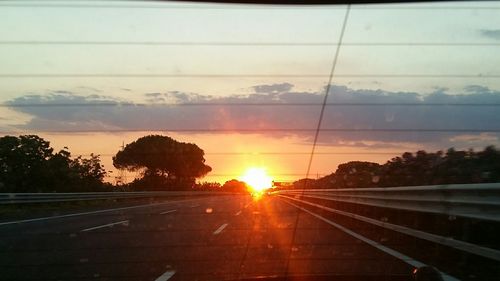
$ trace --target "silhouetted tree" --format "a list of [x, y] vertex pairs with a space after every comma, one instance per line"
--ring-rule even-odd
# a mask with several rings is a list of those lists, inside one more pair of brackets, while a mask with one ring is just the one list
[[101, 163], [98, 155], [90, 154], [90, 158], [83, 158], [80, 156], [74, 159], [70, 163], [70, 169], [75, 172], [81, 185], [85, 187], [84, 189], [89, 190], [95, 190], [95, 187], [99, 186], [99, 183], [102, 183], [106, 174], [104, 167]]
[[356, 161], [352, 161], [347, 163], [339, 165], [330, 182], [338, 188], [368, 187], [377, 186], [379, 179], [379, 173], [380, 165], [376, 163]]
[[354, 161], [339, 165], [335, 173], [316, 180], [309, 179], [306, 187], [304, 184], [305, 178], [294, 183], [294, 188], [355, 188], [409, 186], [445, 184], [485, 183], [500, 181], [500, 153], [494, 146], [488, 146], [483, 151], [475, 152], [471, 149], [467, 151], [458, 151], [453, 148], [448, 149], [445, 153], [439, 151], [431, 153], [421, 150], [414, 153], [406, 152], [399, 156], [393, 158], [382, 165], [375, 163]]
[[102, 182], [106, 174], [98, 156], [92, 154], [90, 159], [79, 157], [75, 159], [71, 159], [71, 154], [66, 148], [54, 154], [49, 142], [35, 135], [25, 135], [20, 137], [11, 136], [7, 136], [0, 138], [0, 191], [9, 192], [47, 192], [96, 191], [102, 190], [106, 187]]
[[211, 167], [205, 164], [204, 151], [194, 144], [179, 142], [167, 136], [155, 135], [150, 135], [141, 138], [127, 145], [113, 157], [113, 165], [117, 168], [132, 171], [142, 171], [144, 177], [134, 182], [139, 187], [143, 186], [149, 189], [182, 189], [191, 188], [194, 184], [196, 178], [203, 176], [211, 171]]
[[312, 179], [299, 179], [293, 183], [292, 187], [297, 189], [310, 188], [317, 188], [316, 182], [317, 182], [316, 180]]
[[50, 143], [35, 135], [27, 135], [18, 137], [12, 136], [7, 136], [0, 138], [0, 181], [3, 185], [3, 189], [7, 191], [25, 192], [34, 191], [42, 191], [45, 187], [45, 180], [44, 175], [47, 162], [52, 155], [53, 150], [50, 146]]
[[221, 189], [224, 191], [231, 192], [237, 192], [244, 193], [249, 192], [248, 187], [248, 186], [245, 182], [234, 179], [231, 180], [227, 181], [223, 184], [223, 185]]
[[216, 182], [203, 182], [195, 185], [194, 189], [196, 190], [205, 191], [222, 191], [222, 187], [220, 183]]

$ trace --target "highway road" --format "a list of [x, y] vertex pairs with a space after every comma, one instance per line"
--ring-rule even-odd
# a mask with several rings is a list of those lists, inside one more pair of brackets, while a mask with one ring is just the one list
[[[325, 221], [320, 213], [311, 213], [294, 206], [292, 201], [276, 196], [264, 197], [258, 201], [247, 195], [228, 195], [149, 203], [131, 202], [124, 206], [104, 206], [69, 216], [45, 217], [38, 220], [5, 222], [0, 223], [0, 280], [218, 280], [229, 280], [269, 276], [352, 276], [408, 276], [413, 268], [409, 263], [384, 252]], [[351, 280], [370, 280], [364, 278]]]

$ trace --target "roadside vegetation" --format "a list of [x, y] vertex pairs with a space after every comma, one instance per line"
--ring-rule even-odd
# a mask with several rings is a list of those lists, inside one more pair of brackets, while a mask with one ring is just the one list
[[141, 176], [132, 182], [116, 186], [105, 181], [107, 173], [102, 164], [99, 155], [92, 154], [88, 157], [78, 156], [74, 157], [67, 147], [55, 153], [49, 141], [35, 135], [24, 135], [20, 136], [5, 136], [0, 138], [0, 192], [24, 193], [31, 192], [85, 192], [116, 191], [150, 191], [183, 190], [246, 192], [248, 187], [242, 182], [235, 180], [231, 180], [222, 185], [215, 182], [206, 182], [196, 183], [196, 179], [204, 176], [212, 170], [210, 166], [205, 164], [204, 151], [195, 144], [179, 142], [167, 136], [155, 135], [144, 136], [126, 146], [113, 157], [113, 164], [116, 168], [136, 172]]
[[491, 183], [500, 181], [500, 152], [493, 146], [489, 146], [480, 152], [472, 150], [462, 151], [451, 148], [445, 152], [441, 151], [430, 153], [422, 150], [415, 153], [405, 152], [401, 156], [395, 157], [383, 164], [369, 162], [353, 161], [339, 165], [334, 173], [318, 179], [302, 179], [293, 183], [292, 188], [358, 188], [381, 187], [412, 186], [454, 184]]
[[67, 148], [65, 148], [57, 152], [51, 147], [49, 142], [35, 135], [24, 135], [19, 137], [11, 136], [5, 136], [0, 138], [0, 192], [72, 192], [95, 191], [110, 191], [113, 185], [103, 182], [106, 173], [98, 155], [91, 154], [87, 159], [81, 156], [73, 157]]
[[[68, 148], [55, 152], [48, 141], [36, 135], [0, 137], [0, 192], [61, 192], [114, 191], [150, 191], [183, 190], [247, 192], [249, 187], [243, 182], [233, 179], [222, 184], [211, 182], [195, 182], [213, 169], [205, 163], [204, 151], [195, 144], [179, 142], [167, 136], [155, 135], [144, 136], [127, 145], [113, 157], [113, 164], [116, 168], [137, 172], [141, 176], [130, 183], [115, 186], [105, 181], [106, 173], [99, 156], [92, 154], [88, 157], [72, 156]], [[339, 165], [334, 173], [318, 179], [301, 179], [283, 188], [361, 188], [453, 184], [500, 182], [500, 151], [491, 145], [481, 151], [468, 150], [461, 151], [450, 148], [446, 152], [440, 151], [432, 153], [421, 151], [414, 153], [407, 152], [382, 164], [358, 161], [353, 161]]]

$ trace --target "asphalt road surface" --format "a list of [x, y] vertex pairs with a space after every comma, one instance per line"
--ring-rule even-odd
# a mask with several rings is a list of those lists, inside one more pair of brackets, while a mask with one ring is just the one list
[[0, 223], [0, 280], [229, 280], [267, 276], [343, 276], [362, 275], [385, 276], [407, 275], [412, 269], [411, 265], [327, 223], [318, 216], [299, 209], [286, 199], [272, 196], [256, 200], [246, 195], [229, 195], [171, 201], [149, 204], [133, 202], [119, 208], [101, 206], [96, 213], [95, 208], [83, 214], [20, 222]]

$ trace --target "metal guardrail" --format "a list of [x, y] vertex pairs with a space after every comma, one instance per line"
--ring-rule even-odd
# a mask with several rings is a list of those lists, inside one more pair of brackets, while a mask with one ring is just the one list
[[458, 216], [496, 222], [500, 222], [500, 183], [492, 183], [490, 184], [469, 184], [438, 186], [424, 186], [385, 188], [335, 189], [319, 189], [281, 190], [274, 193], [283, 198], [320, 209], [408, 235], [450, 247], [465, 252], [495, 260], [500, 262], [500, 250], [494, 249], [439, 235], [426, 232], [420, 230], [375, 219], [342, 210], [322, 205], [317, 202], [309, 202], [307, 198], [349, 203], [384, 208]]
[[399, 187], [381, 188], [371, 188], [327, 189], [314, 189], [286, 190], [278, 191], [278, 194], [284, 194], [351, 203], [371, 206], [404, 210], [422, 212], [428, 212], [453, 216], [495, 221], [500, 222], [500, 183], [488, 183], [486, 184], [435, 185], [431, 186]]
[[72, 193], [0, 193], [0, 205], [5, 204], [43, 203], [60, 202], [82, 201], [91, 200], [121, 199], [130, 198], [168, 197], [177, 196], [192, 196], [232, 194], [225, 192], [195, 191], [165, 191], [155, 192], [149, 191], [151, 192], [94, 192]]

